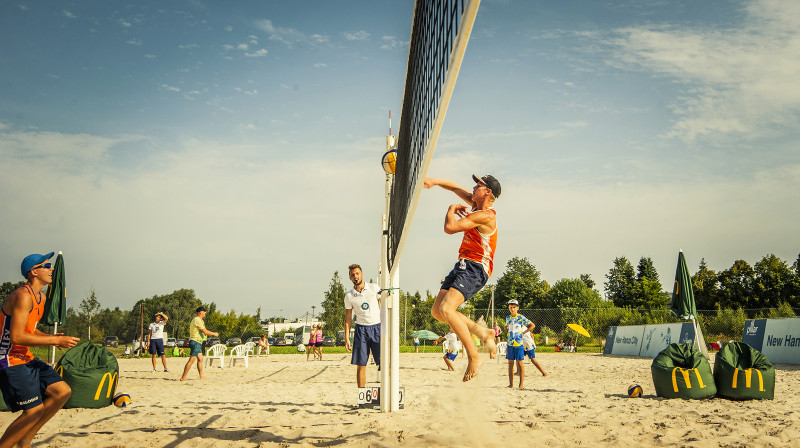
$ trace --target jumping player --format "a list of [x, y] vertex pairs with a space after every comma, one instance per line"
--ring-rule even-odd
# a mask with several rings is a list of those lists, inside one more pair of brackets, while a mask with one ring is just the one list
[[463, 237], [459, 252], [459, 260], [443, 282], [431, 311], [432, 316], [442, 322], [449, 324], [463, 345], [468, 357], [468, 364], [462, 381], [468, 381], [477, 375], [478, 370], [483, 362], [471, 335], [477, 336], [489, 349], [491, 358], [496, 357], [496, 347], [494, 331], [474, 322], [457, 310], [459, 306], [483, 288], [492, 272], [497, 238], [496, 210], [492, 207], [501, 190], [500, 183], [491, 175], [479, 177], [472, 175], [476, 183], [471, 193], [449, 180], [426, 178], [424, 182], [425, 189], [439, 186], [454, 193], [469, 205], [470, 209], [462, 204], [454, 204], [449, 207], [445, 217], [444, 230], [447, 235], [463, 232]]
[[0, 447], [30, 447], [34, 436], [62, 407], [71, 396], [71, 389], [50, 366], [32, 355], [28, 346], [40, 346], [53, 345], [60, 348], [72, 348], [81, 340], [61, 334], [49, 335], [37, 330], [36, 326], [43, 314], [46, 299], [41, 291], [47, 285], [51, 284], [53, 270], [50, 263], [45, 263], [55, 254], [51, 253], [46, 255], [31, 254], [22, 261], [21, 272], [28, 282], [10, 294], [3, 306], [0, 315], [0, 387], [7, 406], [13, 412], [22, 410], [20, 416], [10, 424], [0, 440]]

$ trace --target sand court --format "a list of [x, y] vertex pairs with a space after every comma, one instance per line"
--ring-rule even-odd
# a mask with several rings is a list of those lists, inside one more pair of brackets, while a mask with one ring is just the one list
[[[34, 446], [141, 447], [265, 447], [398, 446], [506, 446], [535, 443], [550, 446], [793, 446], [800, 436], [800, 370], [794, 366], [778, 365], [775, 401], [669, 400], [655, 397], [650, 372], [651, 359], [614, 357], [585, 353], [543, 353], [537, 357], [550, 376], [543, 378], [531, 363], [526, 364], [525, 390], [507, 389], [507, 361], [487, 360], [476, 379], [464, 384], [460, 380], [467, 361], [458, 357], [455, 372], [448, 372], [439, 354], [401, 354], [401, 385], [406, 388], [405, 408], [395, 414], [356, 408], [355, 368], [349, 364], [349, 354], [326, 354], [323, 361], [306, 361], [305, 355], [276, 355], [250, 359], [249, 367], [206, 368], [207, 380], [199, 381], [194, 369], [186, 382], [178, 381], [185, 359], [169, 359], [170, 372], [153, 373], [150, 359], [119, 359], [121, 373], [118, 390], [130, 394], [134, 403], [129, 408], [73, 409], [61, 410], [36, 438]], [[631, 383], [642, 384], [645, 397], [631, 400], [624, 394]], [[368, 385], [377, 384], [377, 370], [374, 365], [367, 368]], [[16, 415], [1, 413], [0, 424], [7, 426]]]

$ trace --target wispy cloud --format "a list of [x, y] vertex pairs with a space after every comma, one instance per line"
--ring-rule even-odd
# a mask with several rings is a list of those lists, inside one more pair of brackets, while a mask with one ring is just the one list
[[63, 16], [68, 18], [73, 19], [77, 18], [77, 16], [71, 12], [66, 10], [63, 10], [62, 13]]
[[254, 27], [268, 34], [268, 40], [277, 41], [289, 47], [299, 44], [323, 44], [329, 42], [329, 37], [321, 34], [313, 34], [307, 35], [293, 28], [275, 26], [271, 20], [267, 19], [254, 21]]
[[800, 77], [800, 3], [775, 0], [759, 0], [750, 4], [742, 26], [726, 28], [704, 28], [650, 25], [617, 30], [621, 37], [613, 42], [618, 46], [617, 58], [625, 64], [674, 79], [685, 85], [684, 93], [672, 107], [677, 118], [667, 137], [676, 137], [691, 142], [699, 139], [724, 140], [759, 137], [785, 129], [796, 128], [800, 122], [800, 91], [797, 87], [797, 81]]
[[371, 36], [368, 32], [361, 30], [356, 32], [351, 33], [347, 32], [343, 33], [346, 40], [354, 41], [367, 39]]

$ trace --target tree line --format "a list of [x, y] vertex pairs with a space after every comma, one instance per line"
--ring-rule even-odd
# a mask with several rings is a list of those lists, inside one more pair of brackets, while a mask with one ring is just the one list
[[[466, 313], [489, 309], [493, 293], [495, 309], [503, 309], [509, 300], [516, 299], [522, 309], [572, 309], [623, 308], [637, 310], [665, 310], [669, 307], [673, 279], [670, 277], [666, 291], [651, 257], [641, 257], [635, 268], [624, 255], [614, 259], [604, 282], [604, 297], [589, 274], [581, 274], [574, 278], [563, 278], [550, 285], [531, 261], [524, 257], [515, 257], [509, 260], [503, 273], [496, 282], [485, 287], [462, 307]], [[736, 260], [730, 268], [717, 272], [710, 270], [703, 258], [692, 278], [696, 302], [699, 310], [727, 310], [788, 307], [800, 309], [800, 254], [792, 265], [772, 254], [767, 254], [752, 267], [745, 260]], [[415, 330], [427, 329], [439, 332], [446, 330], [446, 325], [437, 322], [429, 313], [436, 296], [427, 291], [423, 297], [420, 292], [400, 291], [400, 322], [406, 336]], [[320, 317], [330, 329], [342, 330], [345, 312], [343, 302], [346, 290], [337, 270], [333, 276], [325, 293]]]
[[[665, 310], [669, 304], [671, 291], [665, 289], [651, 258], [641, 257], [636, 268], [625, 256], [614, 258], [604, 283], [605, 298], [589, 274], [581, 274], [574, 278], [563, 278], [550, 285], [531, 261], [524, 257], [515, 257], [508, 261], [505, 271], [494, 284], [489, 284], [462, 307], [467, 314], [489, 308], [493, 293], [496, 309], [503, 308], [510, 299], [517, 299], [522, 309], [587, 309], [616, 307], [632, 309]], [[165, 330], [169, 336], [179, 339], [188, 336], [188, 325], [200, 305], [207, 307], [206, 325], [226, 338], [236, 336], [245, 338], [262, 334], [260, 307], [254, 316], [234, 311], [220, 312], [215, 302], [207, 303], [197, 297], [192, 289], [180, 289], [171, 293], [138, 300], [130, 309], [103, 308], [94, 291], [76, 306], [68, 306], [65, 325], [58, 331], [99, 342], [106, 336], [116, 336], [126, 342], [140, 337], [144, 326], [144, 334], [157, 311], [164, 312], [170, 317]], [[708, 268], [703, 258], [692, 278], [698, 310], [728, 310], [789, 307], [800, 308], [800, 254], [792, 265], [772, 254], [767, 254], [752, 266], [746, 260], [736, 260], [730, 268], [717, 272]], [[442, 333], [447, 326], [438, 322], [429, 314], [436, 296], [429, 291], [421, 292], [400, 291], [400, 314], [401, 328], [406, 335], [415, 330], [426, 329]], [[336, 270], [325, 293], [318, 318], [326, 323], [325, 333], [330, 336], [343, 329], [345, 312], [343, 302], [346, 290]], [[17, 283], [7, 282], [0, 285], [0, 300], [4, 300], [14, 290], [23, 285], [22, 281]], [[274, 317], [277, 322], [284, 318]]]
[[[105, 336], [116, 336], [126, 343], [138, 339], [143, 335], [147, 337], [149, 324], [154, 321], [155, 312], [164, 312], [169, 318], [165, 327], [166, 336], [178, 339], [188, 337], [189, 322], [196, 316], [195, 309], [203, 305], [207, 310], [205, 321], [208, 328], [218, 331], [223, 339], [236, 336], [244, 339], [254, 336], [260, 336], [263, 332], [260, 326], [260, 307], [254, 315], [249, 315], [232, 310], [227, 312], [219, 311], [215, 302], [206, 303], [197, 297], [193, 289], [180, 289], [171, 293], [138, 300], [130, 309], [110, 308], [103, 308], [94, 290], [76, 306], [68, 306], [64, 325], [59, 327], [58, 331], [97, 343], [101, 342]], [[4, 302], [6, 297], [17, 288], [26, 283], [22, 281], [17, 283], [7, 282], [0, 285], [0, 299]]]

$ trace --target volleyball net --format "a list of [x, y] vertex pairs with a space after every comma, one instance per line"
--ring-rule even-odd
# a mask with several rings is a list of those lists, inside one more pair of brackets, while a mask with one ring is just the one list
[[393, 273], [400, 257], [421, 192], [423, 182], [432, 157], [476, 16], [480, 0], [417, 0], [415, 6], [400, 121], [397, 139], [397, 164], [390, 195], [391, 199], [388, 220], [388, 267]]
[[[404, 393], [399, 384], [399, 261], [432, 157], [476, 16], [480, 0], [417, 0], [415, 4], [400, 122], [396, 144], [397, 159], [394, 176], [387, 175], [386, 190], [387, 212], [383, 219], [380, 277], [379, 282], [383, 292], [381, 306], [381, 364], [379, 397], [382, 412], [391, 412], [401, 408]], [[395, 141], [390, 135], [387, 139], [387, 150], [392, 150]], [[371, 395], [365, 388], [364, 395]]]

